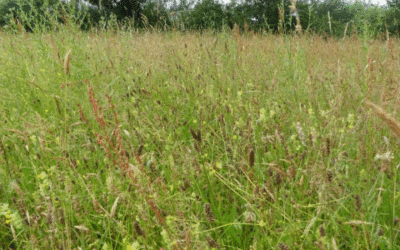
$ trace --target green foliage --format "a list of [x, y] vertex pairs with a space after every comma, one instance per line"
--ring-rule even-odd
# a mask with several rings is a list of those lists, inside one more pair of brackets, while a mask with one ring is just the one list
[[62, 24], [66, 26], [70, 29], [88, 29], [100, 19], [97, 12], [93, 9], [89, 9], [86, 5], [78, 5], [78, 1], [71, 1], [69, 4], [55, 0], [51, 1], [21, 0], [14, 0], [16, 1], [4, 2], [0, 7], [0, 11], [2, 18], [0, 20], [0, 26], [7, 26], [6, 29], [17, 30], [23, 29], [30, 32], [38, 32], [58, 30]]
[[153, 27], [163, 28], [168, 27], [172, 25], [172, 23], [169, 17], [169, 14], [166, 8], [162, 5], [155, 1], [150, 1], [145, 4], [143, 8], [142, 13], [145, 18], [146, 22], [147, 22], [146, 25], [149, 25]]
[[187, 22], [190, 28], [197, 30], [213, 29], [214, 30], [221, 30], [226, 19], [226, 14], [224, 13], [222, 5], [214, 0], [205, 0], [195, 5], [194, 9], [189, 12], [187, 16]]
[[89, 3], [93, 4], [93, 5], [98, 7], [101, 12], [103, 11], [112, 12], [117, 16], [118, 20], [122, 20], [126, 18], [133, 18], [136, 25], [142, 25], [142, 15], [143, 9], [142, 5], [147, 1], [143, 0], [122, 0], [117, 2], [113, 0], [100, 0], [102, 1], [94, 0], [89, 0]]
[[[370, 5], [359, 1], [348, 3], [343, 0], [314, 0], [310, 2], [303, 0], [296, 2], [296, 13], [291, 8], [291, 0], [248, 0], [241, 3], [234, 1], [225, 5], [219, 3], [214, 0], [207, 0], [196, 2], [192, 0], [186, 0], [179, 3], [175, 2], [168, 9], [166, 5], [172, 3], [152, 0], [125, 0], [116, 2], [112, 0], [90, 0], [91, 6], [80, 4], [78, 0], [73, 0], [68, 3], [58, 0], [11, 0], [0, 2], [0, 28], [14, 32], [23, 30], [33, 32], [58, 30], [63, 26], [73, 29], [89, 30], [92, 28], [121, 29], [125, 27], [151, 28], [166, 30], [173, 26], [182, 30], [221, 30], [227, 27], [232, 28], [236, 24], [243, 30], [247, 29], [259, 32], [267, 31], [275, 33], [279, 30], [279, 25], [282, 24], [282, 31], [287, 33], [295, 30], [298, 16], [303, 31], [340, 38], [346, 35], [355, 34], [365, 39], [381, 37], [387, 30], [391, 35], [397, 34], [400, 27], [400, 15], [399, 2], [394, 0], [388, 2], [388, 8]], [[280, 24], [279, 9], [283, 10], [283, 19]]]
[[[103, 22], [105, 30], [95, 33], [61, 28], [57, 31], [26, 35], [2, 34], [0, 84], [0, 199], [0, 248], [35, 249], [77, 248], [88, 249], [168, 249], [177, 248], [206, 249], [217, 246], [228, 249], [271, 249], [284, 248], [315, 249], [329, 245], [336, 249], [399, 248], [399, 196], [398, 175], [399, 149], [388, 128], [363, 105], [365, 98], [381, 100], [384, 95], [390, 114], [399, 109], [394, 90], [398, 82], [382, 84], [385, 79], [397, 79], [399, 47], [397, 41], [387, 54], [386, 43], [373, 42], [370, 50], [364, 50], [364, 39], [330, 43], [330, 50], [326, 50], [325, 41], [316, 36], [269, 36], [235, 37], [228, 32], [200, 36], [196, 33], [119, 32], [116, 14]], [[64, 58], [68, 51], [72, 51], [66, 74]], [[159, 210], [166, 225], [156, 215], [154, 208]], [[144, 198], [154, 201], [151, 207]], [[366, 68], [365, 58], [371, 59]]]

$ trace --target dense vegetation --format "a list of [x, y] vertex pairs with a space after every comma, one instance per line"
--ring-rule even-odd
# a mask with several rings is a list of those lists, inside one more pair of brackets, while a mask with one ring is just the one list
[[57, 29], [60, 23], [73, 22], [81, 29], [87, 30], [91, 27], [111, 27], [123, 24], [128, 24], [136, 28], [161, 28], [165, 30], [175, 29], [184, 30], [207, 30], [211, 29], [220, 31], [224, 29], [231, 28], [236, 24], [243, 30], [252, 30], [256, 32], [291, 32], [296, 30], [296, 19], [300, 17], [300, 23], [304, 31], [326, 36], [342, 37], [354, 33], [376, 38], [387, 30], [392, 34], [398, 34], [400, 22], [400, 2], [396, 0], [389, 0], [385, 6], [376, 6], [358, 1], [348, 3], [342, 0], [309, 1], [301, 0], [297, 1], [291, 0], [246, 0], [242, 2], [233, 1], [228, 4], [220, 4], [216, 0], [186, 1], [179, 2], [168, 0], [163, 1], [125, 0], [121, 1], [101, 0], [80, 1], [76, 0], [71, 0], [67, 3], [59, 0], [0, 0], [0, 26], [7, 30], [17, 28], [18, 24], [28, 31], [51, 30]]
[[[158, 18], [169, 12], [152, 12], [149, 5], [143, 5], [141, 23], [134, 22], [135, 18], [121, 19], [114, 9], [80, 9], [74, 5], [38, 2], [17, 7], [0, 32], [0, 210], [0, 249], [316, 249], [400, 249], [400, 191], [398, 182], [400, 123], [397, 118], [399, 108], [400, 44], [382, 18], [375, 23], [347, 20], [350, 24], [335, 32], [335, 12], [328, 12], [328, 19], [306, 26], [298, 15], [287, 21], [284, 8], [279, 5], [276, 26], [271, 21], [262, 26], [244, 22], [240, 25], [238, 15], [247, 16], [249, 9], [232, 6], [230, 24], [223, 18], [195, 22], [211, 2], [203, 2], [176, 20]], [[326, 21], [331, 27], [324, 31], [321, 24]], [[291, 9], [297, 11], [300, 5], [291, 4]], [[368, 18], [368, 11], [356, 14]], [[323, 36], [312, 34], [325, 31]]]

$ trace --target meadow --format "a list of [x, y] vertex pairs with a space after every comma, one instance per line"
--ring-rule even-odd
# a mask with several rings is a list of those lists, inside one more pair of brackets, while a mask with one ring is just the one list
[[295, 35], [256, 34], [237, 30], [218, 32], [197, 32], [72, 31], [65, 28], [57, 32], [0, 34], [0, 249], [300, 249], [400, 249], [400, 223], [398, 173], [400, 124], [396, 119], [399, 108], [399, 41], [386, 36], [378, 41], [355, 36], [343, 39], [323, 38], [311, 34]]

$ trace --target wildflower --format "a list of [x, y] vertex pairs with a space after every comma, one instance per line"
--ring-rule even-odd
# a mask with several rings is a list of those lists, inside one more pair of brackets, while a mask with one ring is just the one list
[[390, 143], [388, 138], [385, 136], [383, 137], [385, 142], [388, 147]]
[[47, 174], [44, 172], [43, 172], [37, 176], [42, 180], [46, 179], [47, 178]]
[[18, 229], [22, 228], [23, 224], [22, 225], [22, 220], [19, 218], [18, 213], [13, 211], [9, 208], [9, 204], [5, 203], [0, 206], [0, 216], [4, 216], [6, 221], [5, 220], [6, 224], [9, 224]]
[[306, 146], [305, 140], [305, 136], [302, 129], [300, 122], [297, 122], [297, 131], [298, 133], [303, 146]]
[[376, 155], [374, 159], [377, 160], [392, 160], [394, 157], [392, 152], [389, 151], [381, 155], [379, 154]]
[[353, 114], [349, 114], [347, 118], [348, 128], [351, 129], [354, 127], [354, 116]]
[[263, 122], [266, 121], [265, 113], [266, 113], [265, 109], [263, 108], [261, 109], [260, 110], [260, 115], [259, 120]]
[[141, 249], [140, 245], [136, 240], [132, 245], [128, 245], [127, 248], [127, 250], [137, 250]]
[[30, 138], [34, 144], [36, 141], [36, 137], [37, 136], [34, 135], [30, 136]]
[[327, 115], [329, 111], [320, 110], [320, 115], [325, 118], [327, 118]]
[[314, 115], [314, 112], [312, 108], [309, 108], [308, 111], [309, 115], [312, 116]]

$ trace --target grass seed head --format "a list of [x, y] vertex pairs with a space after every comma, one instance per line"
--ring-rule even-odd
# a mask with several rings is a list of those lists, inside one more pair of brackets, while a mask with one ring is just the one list
[[69, 50], [65, 56], [64, 61], [64, 66], [65, 74], [68, 75], [70, 67], [70, 62], [71, 54], [72, 50]]
[[255, 154], [254, 149], [251, 148], [249, 151], [248, 158], [249, 165], [250, 167], [254, 167], [255, 159]]
[[380, 226], [377, 230], [377, 235], [379, 236], [383, 236], [384, 232], [382, 228]]
[[201, 142], [201, 133], [199, 128], [197, 132], [195, 131], [194, 130], [191, 126], [190, 128], [190, 132], [193, 138], [194, 139], [199, 142]]
[[274, 184], [277, 186], [278, 186], [280, 185], [282, 181], [282, 177], [280, 173], [281, 172], [276, 172], [274, 180]]
[[24, 198], [24, 194], [22, 190], [19, 186], [15, 181], [12, 181], [11, 184], [13, 188], [18, 194], [20, 197], [20, 198]]
[[331, 151], [331, 144], [330, 139], [328, 136], [326, 139], [326, 152], [325, 150], [326, 156], [329, 156]]
[[396, 137], [400, 137], [400, 122], [399, 122], [390, 115], [382, 108], [375, 104], [369, 101], [365, 101], [365, 104], [371, 107], [377, 116], [381, 118], [392, 131]]
[[272, 169], [273, 168], [269, 167], [267, 169], [267, 174], [271, 177], [273, 177], [274, 174]]
[[290, 179], [294, 179], [296, 176], [296, 170], [294, 166], [290, 166], [287, 171], [287, 174]]
[[324, 225], [321, 225], [319, 228], [319, 232], [321, 237], [324, 237], [326, 235], [326, 231]]
[[139, 157], [142, 153], [144, 147], [142, 143], [138, 148], [137, 150], [137, 154]]
[[279, 243], [278, 246], [278, 250], [290, 250], [289, 246], [283, 243]]
[[115, 215], [118, 203], [119, 197], [117, 197], [112, 207], [110, 214], [110, 218], [112, 219]]
[[333, 177], [333, 172], [329, 170], [328, 172], [327, 170], [327, 180], [330, 182], [332, 182], [334, 175]]
[[212, 209], [211, 210], [211, 205], [209, 203], [205, 203], [203, 207], [204, 213], [208, 222], [210, 222], [210, 223], [215, 221], [215, 219]]
[[304, 175], [302, 175], [297, 185], [300, 187], [302, 187], [304, 182]]
[[359, 195], [357, 194], [355, 195], [354, 196], [355, 205], [357, 210], [358, 212], [361, 208], [361, 199]]
[[209, 246], [209, 247], [214, 248], [215, 248], [219, 249], [220, 247], [217, 241], [212, 238], [213, 237], [207, 236], [206, 237], [207, 242]]
[[136, 220], [134, 223], [134, 228], [136, 232], [138, 235], [139, 236], [143, 236], [144, 234], [144, 233], [141, 228], [138, 222]]

